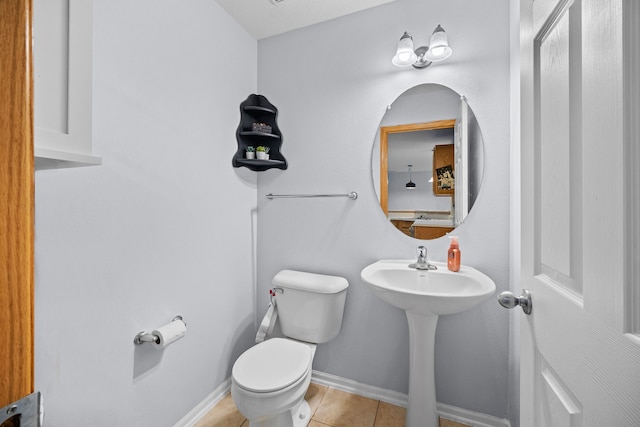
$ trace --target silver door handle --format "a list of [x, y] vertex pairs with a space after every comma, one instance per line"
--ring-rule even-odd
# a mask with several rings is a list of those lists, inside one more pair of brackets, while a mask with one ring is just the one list
[[532, 310], [532, 304], [531, 293], [527, 289], [523, 289], [521, 297], [516, 297], [512, 292], [506, 291], [501, 293], [498, 297], [498, 301], [503, 307], [511, 309], [518, 306], [522, 307], [525, 314], [529, 315]]

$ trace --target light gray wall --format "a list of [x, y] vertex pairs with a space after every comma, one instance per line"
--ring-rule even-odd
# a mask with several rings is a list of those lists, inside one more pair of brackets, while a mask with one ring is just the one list
[[[284, 136], [282, 152], [289, 162], [288, 171], [270, 170], [258, 175], [258, 298], [265, 300], [271, 279], [280, 269], [289, 268], [345, 276], [350, 283], [342, 332], [335, 340], [319, 346], [313, 368], [378, 387], [407, 392], [408, 378], [408, 330], [404, 313], [377, 299], [360, 281], [360, 270], [380, 258], [413, 258], [418, 241], [402, 234], [387, 221], [379, 208], [371, 177], [371, 149], [382, 115], [399, 94], [418, 84], [430, 82], [446, 85], [467, 98], [481, 126], [487, 156], [482, 190], [466, 222], [455, 231], [460, 237], [463, 263], [474, 266], [494, 279], [500, 292], [509, 288], [509, 166], [510, 156], [509, 119], [509, 4], [508, 0], [451, 1], [399, 0], [384, 6], [260, 41], [258, 68], [258, 90], [279, 108], [279, 124]], [[492, 298], [473, 310], [440, 318], [436, 339], [436, 374], [438, 401], [459, 407], [508, 418], [509, 314]], [[439, 22], [446, 30], [455, 53], [448, 61], [423, 70], [398, 70], [390, 64], [398, 39], [406, 29], [413, 34], [416, 45], [427, 43], [428, 37]], [[356, 190], [360, 196], [356, 201], [338, 198], [266, 200], [266, 193], [343, 193]], [[443, 238], [426, 242], [431, 259], [444, 261], [449, 239]], [[266, 304], [257, 306], [260, 316], [266, 311]]]
[[[253, 341], [255, 326], [253, 254], [256, 193], [255, 173], [230, 167], [236, 148], [234, 136], [239, 119], [238, 104], [257, 88], [257, 43], [212, 0], [193, 0], [186, 3], [166, 0], [94, 0], [94, 153], [103, 158], [103, 166], [36, 172], [36, 388], [44, 392], [47, 427], [126, 426], [172, 426], [228, 377], [233, 362]], [[133, 337], [141, 330], [157, 328], [177, 314], [183, 315], [188, 329], [184, 338], [160, 352], [149, 345], [134, 346]]]

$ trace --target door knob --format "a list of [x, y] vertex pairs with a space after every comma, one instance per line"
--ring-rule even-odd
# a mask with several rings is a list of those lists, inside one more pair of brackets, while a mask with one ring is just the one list
[[525, 314], [529, 315], [532, 309], [532, 305], [531, 294], [529, 290], [523, 289], [521, 297], [516, 297], [512, 292], [506, 291], [501, 293], [498, 297], [498, 301], [503, 307], [511, 309], [517, 306], [521, 306]]

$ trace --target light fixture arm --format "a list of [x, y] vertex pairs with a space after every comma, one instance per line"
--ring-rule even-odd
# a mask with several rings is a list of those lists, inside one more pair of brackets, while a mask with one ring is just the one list
[[430, 47], [426, 46], [420, 46], [422, 47], [418, 47], [415, 51], [417, 57], [416, 62], [412, 64], [413, 67], [417, 69], [422, 69], [427, 67], [432, 64], [432, 61], [427, 60], [425, 57]]

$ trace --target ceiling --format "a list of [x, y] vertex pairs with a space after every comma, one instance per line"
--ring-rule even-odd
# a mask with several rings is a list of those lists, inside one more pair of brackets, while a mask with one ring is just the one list
[[244, 28], [254, 37], [258, 40], [317, 23], [329, 20], [363, 10], [391, 2], [396, 0], [250, 0], [215, 0], [223, 8]]

